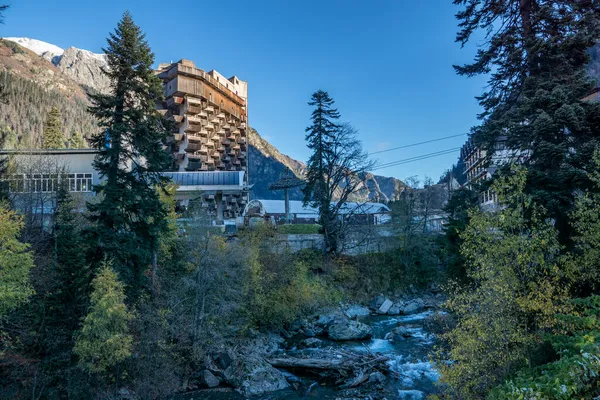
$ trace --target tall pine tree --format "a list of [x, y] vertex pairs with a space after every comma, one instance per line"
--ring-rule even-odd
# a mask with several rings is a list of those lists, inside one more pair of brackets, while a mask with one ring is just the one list
[[63, 131], [61, 111], [56, 107], [52, 107], [46, 118], [43, 128], [43, 148], [48, 149], [57, 149], [65, 147], [65, 137]]
[[327, 92], [320, 90], [313, 94], [308, 105], [314, 107], [312, 114], [312, 125], [306, 128], [306, 135], [307, 147], [313, 152], [307, 164], [306, 185], [303, 190], [304, 196], [304, 203], [319, 208], [320, 220], [325, 239], [326, 251], [332, 251], [332, 231], [334, 223], [331, 207], [332, 195], [327, 185], [327, 178], [328, 164], [332, 157], [332, 149], [336, 134], [341, 127], [337, 122], [340, 117], [339, 111], [333, 108], [334, 101]]
[[163, 96], [162, 84], [152, 68], [154, 57], [142, 31], [134, 22], [130, 14], [126, 12], [115, 30], [107, 40], [108, 46], [104, 51], [107, 56], [108, 67], [106, 72], [111, 81], [111, 91], [108, 95], [98, 94], [93, 96], [94, 105], [90, 109], [105, 132], [92, 138], [92, 146], [101, 151], [93, 164], [105, 181], [96, 188], [102, 199], [99, 203], [88, 204], [92, 221], [97, 225], [94, 235], [97, 245], [95, 256], [97, 261], [107, 257], [113, 261], [115, 269], [119, 272], [127, 284], [139, 289], [143, 281], [143, 269], [157, 257], [152, 257], [158, 246], [158, 235], [167, 228], [166, 209], [161, 203], [155, 187], [163, 182], [158, 173], [165, 170], [171, 164], [162, 144], [168, 135], [167, 125], [155, 108]]
[[488, 40], [478, 50], [472, 64], [455, 67], [457, 73], [467, 76], [489, 74], [489, 90], [478, 98], [484, 110], [481, 116], [482, 124], [473, 130], [475, 140], [488, 148], [492, 148], [499, 137], [506, 136], [508, 146], [526, 154], [525, 164], [529, 171], [525, 191], [533, 196], [534, 201], [544, 206], [557, 221], [557, 225], [564, 236], [568, 228], [566, 217], [573, 204], [573, 196], [577, 189], [592, 186], [585, 172], [590, 169], [590, 161], [600, 133], [600, 106], [597, 102], [581, 101], [594, 89], [594, 82], [586, 73], [586, 66], [589, 60], [587, 50], [595, 44], [600, 34], [600, 5], [597, 1], [545, 0], [454, 0], [454, 4], [464, 7], [457, 15], [460, 29], [456, 38], [463, 46], [481, 29]]

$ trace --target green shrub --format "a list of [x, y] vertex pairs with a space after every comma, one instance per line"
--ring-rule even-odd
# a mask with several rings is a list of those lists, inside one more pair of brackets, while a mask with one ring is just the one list
[[263, 227], [247, 233], [243, 239], [248, 256], [249, 274], [245, 289], [248, 300], [247, 307], [247, 313], [253, 325], [260, 327], [273, 328], [280, 327], [307, 313], [314, 311], [339, 299], [339, 294], [328, 282], [326, 277], [318, 275], [313, 271], [320, 266], [314, 263], [315, 259], [311, 254], [302, 253], [297, 255], [287, 252], [276, 254], [272, 253], [265, 241], [273, 232], [271, 227]]

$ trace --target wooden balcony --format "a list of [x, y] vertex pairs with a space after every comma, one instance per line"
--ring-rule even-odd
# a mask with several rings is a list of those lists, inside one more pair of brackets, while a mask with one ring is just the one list
[[180, 106], [184, 102], [184, 98], [179, 96], [172, 96], [166, 100], [167, 107], [172, 108], [176, 108]]
[[188, 134], [187, 137], [190, 142], [202, 142], [203, 139], [201, 135]]
[[190, 153], [194, 153], [202, 148], [201, 144], [191, 143], [189, 143], [187, 147], [185, 149], [186, 152]]
[[185, 109], [185, 113], [191, 115], [201, 114], [202, 110], [201, 106], [197, 105], [193, 105], [189, 104]]

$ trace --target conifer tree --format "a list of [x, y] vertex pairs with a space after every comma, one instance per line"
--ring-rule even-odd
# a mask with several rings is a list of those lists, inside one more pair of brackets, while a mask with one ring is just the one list
[[319, 209], [319, 218], [325, 242], [325, 252], [330, 253], [338, 253], [343, 237], [348, 228], [348, 218], [342, 218], [341, 211], [343, 207], [347, 215], [354, 212], [355, 208], [348, 209], [347, 203], [355, 193], [364, 183], [373, 164], [363, 150], [361, 142], [357, 138], [357, 131], [349, 124], [340, 124], [336, 121], [341, 117], [336, 109], [332, 108], [334, 101], [325, 91], [319, 90], [312, 95], [311, 100], [308, 104], [315, 107], [312, 113], [312, 125], [306, 128], [306, 139], [308, 148], [312, 150], [312, 154], [307, 164], [306, 185], [303, 190], [304, 196], [304, 204], [308, 204]]
[[68, 147], [71, 148], [78, 149], [85, 148], [85, 141], [83, 137], [79, 131], [74, 131], [68, 141]]
[[508, 147], [520, 151], [529, 172], [525, 190], [557, 220], [557, 226], [563, 235], [568, 231], [567, 216], [577, 189], [593, 186], [584, 172], [589, 169], [593, 151], [598, 141], [600, 129], [600, 103], [581, 100], [592, 93], [595, 83], [585, 72], [589, 60], [587, 50], [595, 45], [600, 34], [600, 4], [595, 1], [497, 0], [454, 0], [454, 4], [464, 7], [457, 15], [460, 30], [455, 39], [464, 46], [480, 30], [484, 32], [487, 40], [478, 49], [473, 63], [455, 67], [457, 73], [468, 77], [481, 74], [489, 75], [488, 90], [479, 99], [483, 109], [481, 125], [473, 129], [475, 141], [491, 149], [499, 137], [506, 136]]
[[62, 118], [61, 114], [58, 108], [52, 107], [46, 118], [44, 125], [43, 140], [43, 148], [48, 149], [53, 149], [64, 148], [64, 143], [65, 139], [61, 120]]
[[104, 132], [92, 138], [92, 146], [100, 151], [93, 165], [104, 179], [104, 183], [96, 188], [102, 199], [98, 204], [88, 204], [92, 221], [98, 226], [93, 233], [97, 246], [95, 257], [97, 261], [106, 256], [113, 260], [115, 269], [119, 271], [126, 283], [136, 289], [141, 287], [144, 268], [156, 257], [151, 257], [158, 245], [157, 236], [167, 228], [166, 209], [161, 203], [156, 188], [163, 182], [158, 173], [165, 170], [170, 163], [168, 154], [164, 151], [162, 143], [168, 135], [167, 125], [155, 108], [163, 95], [162, 84], [152, 68], [154, 57], [142, 31], [134, 22], [130, 14], [126, 12], [115, 30], [107, 40], [109, 46], [103, 51], [107, 54], [108, 67], [106, 71], [111, 81], [111, 91], [108, 95], [99, 94], [92, 96], [94, 104], [89, 111], [97, 117]]
[[57, 290], [52, 295], [57, 304], [68, 328], [75, 329], [78, 325], [79, 320], [83, 315], [87, 300], [91, 278], [90, 271], [85, 258], [85, 243], [83, 239], [79, 221], [74, 200], [65, 185], [61, 185], [57, 191], [56, 208], [54, 228], [55, 269], [58, 280]]
[[33, 289], [29, 281], [29, 272], [34, 266], [33, 255], [29, 249], [29, 245], [18, 241], [24, 225], [22, 217], [10, 209], [6, 203], [2, 202], [0, 205], [0, 317], [4, 316], [11, 310], [26, 302], [29, 296], [33, 294]]
[[[340, 127], [337, 122], [340, 117], [339, 111], [333, 108], [334, 101], [327, 92], [320, 90], [313, 94], [308, 105], [315, 107], [312, 113], [312, 125], [306, 128], [306, 135], [307, 147], [313, 152], [307, 163], [306, 185], [303, 190], [304, 196], [304, 203], [319, 208], [319, 217], [326, 241], [332, 224], [331, 205], [332, 198], [327, 187], [326, 176], [328, 162], [331, 158], [331, 150], [336, 134]], [[326, 242], [326, 248], [331, 246]]]
[[[40, 325], [40, 335], [45, 355], [43, 364], [52, 374], [56, 374], [57, 379], [61, 379], [67, 369], [72, 366], [72, 351], [74, 343], [74, 333], [79, 329], [87, 307], [91, 277], [90, 270], [85, 258], [85, 242], [82, 236], [81, 221], [77, 220], [82, 218], [76, 210], [76, 205], [65, 182], [58, 187], [56, 198], [56, 209], [54, 217], [54, 231], [53, 240], [54, 244], [53, 271], [47, 276], [52, 277], [51, 284], [46, 294], [44, 315], [45, 323]], [[68, 385], [65, 378], [63, 384]]]
[[125, 360], [131, 355], [133, 337], [129, 333], [128, 324], [132, 317], [125, 304], [125, 297], [123, 284], [119, 282], [117, 276], [108, 263], [104, 264], [92, 282], [92, 292], [90, 298], [90, 308], [83, 322], [82, 330], [76, 335], [76, 341], [73, 352], [79, 357], [79, 364], [82, 369], [91, 373], [108, 374], [112, 373], [112, 368]]

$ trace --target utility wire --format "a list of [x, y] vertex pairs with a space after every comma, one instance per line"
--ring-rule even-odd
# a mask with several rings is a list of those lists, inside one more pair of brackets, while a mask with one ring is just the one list
[[368, 155], [378, 154], [391, 151], [407, 148], [416, 146], [435, 142], [445, 140], [451, 138], [459, 137], [467, 135], [467, 133], [463, 133], [461, 134], [453, 135], [439, 138], [421, 142], [391, 148], [383, 150], [368, 153]]
[[460, 147], [454, 148], [431, 153], [424, 154], [422, 155], [404, 159], [397, 160], [392, 162], [377, 165], [372, 169], [373, 171], [394, 166], [422, 160], [440, 156], [443, 155], [450, 154], [460, 149]]

